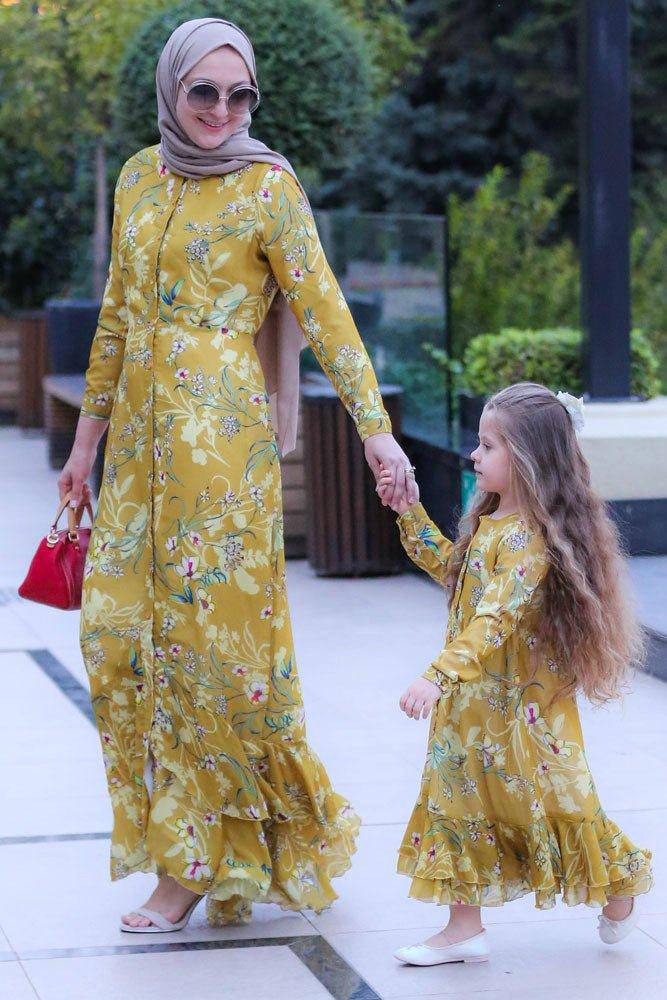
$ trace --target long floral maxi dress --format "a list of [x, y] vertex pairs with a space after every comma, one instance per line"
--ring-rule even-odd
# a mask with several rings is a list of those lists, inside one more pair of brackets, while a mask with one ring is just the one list
[[[634, 846], [602, 809], [586, 759], [576, 700], [562, 696], [549, 707], [552, 696], [565, 682], [565, 671], [536, 639], [547, 562], [544, 541], [517, 514], [497, 519], [484, 515], [469, 547], [451, 602], [444, 650], [423, 675], [441, 687], [443, 694], [432, 714], [427, 757], [418, 799], [399, 850], [398, 872], [412, 876], [410, 895], [427, 902], [495, 906], [533, 891], [537, 909], [552, 908], [559, 892], [567, 905], [604, 906], [610, 896], [638, 895], [652, 888], [651, 853]], [[443, 585], [452, 546], [429, 518], [419, 502], [398, 519], [402, 541], [409, 557]]]
[[[348, 803], [333, 791], [323, 766], [307, 744], [302, 701], [294, 654], [285, 580], [280, 467], [264, 382], [253, 339], [280, 285], [318, 359], [352, 417], [361, 437], [391, 429], [370, 361], [320, 245], [312, 217], [296, 181], [278, 166], [254, 163], [226, 176], [192, 180], [168, 173], [153, 146], [136, 154], [123, 167], [116, 188], [110, 269], [88, 371], [82, 414], [110, 419], [103, 482], [85, 571], [81, 623], [81, 641], [114, 812], [110, 873], [115, 880], [138, 870], [169, 874], [190, 889], [206, 896], [210, 924], [249, 918], [249, 900], [275, 901], [285, 908], [322, 910], [336, 898], [329, 880], [347, 869], [359, 822]], [[148, 760], [152, 763], [152, 794], [143, 775]]]

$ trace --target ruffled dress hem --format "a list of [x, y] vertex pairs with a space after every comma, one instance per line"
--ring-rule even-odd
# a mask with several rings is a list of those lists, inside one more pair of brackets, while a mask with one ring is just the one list
[[583, 904], [593, 907], [604, 907], [611, 896], [633, 896], [647, 893], [652, 888], [651, 851], [636, 848], [613, 822], [603, 815], [593, 820], [572, 821], [558, 817], [543, 817], [524, 827], [478, 818], [456, 820], [426, 812], [417, 805], [399, 852], [397, 872], [413, 877], [409, 895], [421, 901], [442, 905], [458, 903], [479, 906], [498, 906], [533, 892], [537, 910], [555, 907], [558, 895], [567, 906]]

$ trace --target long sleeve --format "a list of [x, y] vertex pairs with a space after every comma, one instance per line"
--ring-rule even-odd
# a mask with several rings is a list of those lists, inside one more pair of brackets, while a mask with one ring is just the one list
[[266, 255], [277, 282], [297, 318], [322, 369], [333, 385], [352, 419], [362, 440], [375, 433], [391, 431], [391, 422], [384, 408], [373, 368], [350, 311], [324, 254], [312, 215], [299, 185], [288, 172], [273, 166], [264, 175], [257, 193], [257, 230], [262, 252]]
[[447, 644], [443, 651], [422, 676], [444, 687], [448, 681], [474, 681], [481, 677], [486, 660], [504, 645], [517, 628], [547, 570], [547, 562], [543, 541], [538, 534], [530, 532], [522, 523], [519, 527], [514, 523], [505, 530], [499, 542], [493, 574], [481, 595], [472, 618], [459, 635]]
[[110, 415], [123, 361], [127, 323], [127, 311], [125, 305], [119, 256], [120, 205], [119, 200], [120, 177], [115, 189], [111, 247], [108, 275], [95, 334], [91, 347], [88, 367], [86, 373], [86, 385], [81, 410], [83, 415], [106, 420]]
[[421, 503], [417, 502], [409, 507], [407, 511], [397, 519], [401, 542], [407, 554], [415, 564], [426, 572], [437, 582], [444, 586], [448, 561], [453, 545], [451, 541], [445, 537], [430, 519]]

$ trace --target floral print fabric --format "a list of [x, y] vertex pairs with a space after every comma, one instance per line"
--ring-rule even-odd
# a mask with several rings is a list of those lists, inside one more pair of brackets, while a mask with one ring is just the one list
[[[87, 375], [83, 414], [110, 419], [103, 483], [86, 565], [81, 616], [81, 643], [101, 740], [114, 816], [110, 869], [115, 880], [137, 870], [169, 874], [194, 891], [207, 894], [210, 923], [247, 919], [249, 899], [272, 900], [287, 908], [323, 909], [336, 897], [329, 881], [348, 867], [359, 822], [348, 803], [332, 789], [324, 768], [307, 743], [303, 706], [294, 654], [285, 580], [280, 466], [263, 378], [253, 339], [280, 285], [319, 361], [352, 416], [361, 437], [391, 429], [370, 362], [321, 247], [311, 215], [297, 183], [277, 166], [254, 163], [226, 176], [191, 181], [168, 173], [153, 146], [135, 155], [122, 169], [116, 189], [110, 270]], [[153, 791], [150, 799], [143, 779], [147, 760], [153, 761]]]
[[[498, 520], [484, 515], [469, 548], [452, 597], [444, 649], [423, 675], [440, 686], [443, 693], [431, 717], [427, 757], [417, 801], [399, 851], [398, 871], [412, 877], [410, 895], [428, 902], [492, 906], [533, 891], [537, 908], [553, 907], [558, 893], [567, 904], [604, 905], [610, 895], [637, 895], [651, 889], [650, 851], [637, 848], [603, 812], [586, 759], [576, 700], [568, 696], [548, 705], [555, 691], [564, 684], [564, 671], [547, 650], [539, 650], [536, 638], [547, 559], [543, 539], [516, 514]], [[417, 502], [398, 520], [402, 543], [412, 560], [444, 586], [451, 545]]]

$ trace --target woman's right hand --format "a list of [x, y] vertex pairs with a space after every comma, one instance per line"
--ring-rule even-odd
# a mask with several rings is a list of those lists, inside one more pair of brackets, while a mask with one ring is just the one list
[[91, 501], [92, 491], [87, 481], [90, 476], [96, 456], [96, 450], [87, 449], [75, 444], [65, 465], [62, 470], [58, 480], [59, 495], [61, 502], [69, 492], [73, 493], [69, 505], [76, 508]]

